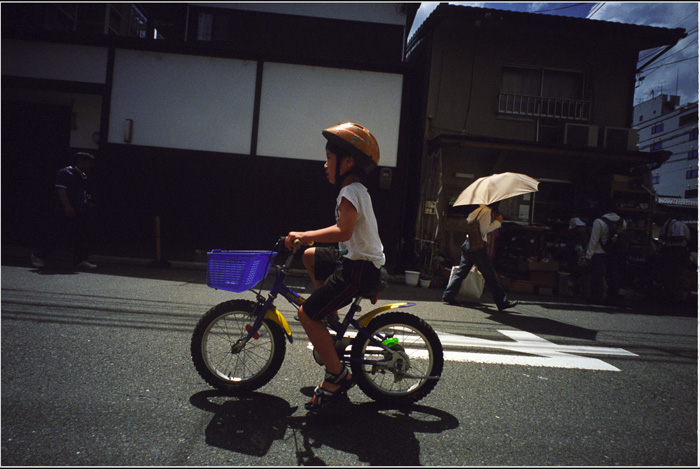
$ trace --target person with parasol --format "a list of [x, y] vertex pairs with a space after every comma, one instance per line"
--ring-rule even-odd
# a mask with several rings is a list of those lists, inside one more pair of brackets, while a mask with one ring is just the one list
[[503, 222], [503, 218], [497, 211], [498, 204], [501, 200], [523, 194], [537, 191], [538, 181], [525, 175], [507, 172], [484, 177], [477, 180], [465, 189], [455, 201], [454, 206], [471, 205], [479, 205], [467, 216], [467, 233], [466, 238], [461, 248], [461, 257], [459, 266], [442, 295], [443, 301], [449, 304], [456, 304], [455, 298], [463, 281], [467, 276], [474, 265], [479, 269], [499, 311], [517, 306], [517, 301], [510, 300], [501, 285], [493, 263], [486, 250], [487, 234], [498, 229]]

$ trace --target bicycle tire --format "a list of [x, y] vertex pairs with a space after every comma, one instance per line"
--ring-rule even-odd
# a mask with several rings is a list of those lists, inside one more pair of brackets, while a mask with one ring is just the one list
[[[353, 339], [351, 351], [352, 360], [351, 369], [359, 388], [369, 397], [377, 401], [389, 402], [400, 405], [417, 402], [429, 394], [437, 384], [443, 368], [444, 361], [442, 345], [437, 335], [428, 323], [412, 314], [400, 312], [392, 312], [377, 316], [369, 323], [367, 330], [373, 337], [379, 332], [383, 334], [393, 331], [395, 337], [398, 341], [397, 345], [404, 354], [405, 362], [390, 364], [362, 364], [361, 360], [375, 360], [385, 351], [370, 342], [364, 335], [359, 334]], [[412, 378], [408, 375], [420, 376], [422, 378]], [[428, 380], [427, 376], [436, 377]]]
[[195, 369], [208, 384], [221, 391], [231, 394], [237, 394], [249, 392], [264, 386], [276, 375], [280, 368], [286, 352], [286, 344], [283, 330], [277, 323], [265, 318], [256, 336], [250, 339], [240, 352], [232, 353], [232, 347], [236, 341], [247, 334], [246, 326], [252, 325], [255, 320], [256, 303], [246, 300], [231, 300], [215, 306], [202, 316], [194, 330], [191, 342], [191, 354]]

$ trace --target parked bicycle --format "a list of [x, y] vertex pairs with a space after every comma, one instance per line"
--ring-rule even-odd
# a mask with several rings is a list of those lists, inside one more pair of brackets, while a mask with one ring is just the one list
[[[276, 265], [278, 272], [267, 297], [262, 295], [262, 284], [284, 243], [283, 237], [277, 243], [273, 251], [232, 251], [214, 250], [208, 254], [207, 285], [213, 288], [238, 293], [250, 290], [256, 295], [256, 301], [233, 299], [214, 306], [200, 319], [194, 330], [191, 343], [191, 353], [195, 369], [208, 384], [221, 391], [232, 394], [250, 392], [267, 384], [280, 370], [286, 351], [286, 341], [293, 342], [291, 330], [287, 321], [273, 303], [279, 295], [298, 308], [306, 299], [285, 284], [294, 256], [303, 248], [298, 242], [283, 265]], [[342, 363], [349, 366], [359, 388], [372, 399], [400, 405], [416, 402], [430, 393], [437, 384], [443, 370], [443, 347], [437, 335], [428, 323], [413, 314], [395, 311], [416, 305], [408, 302], [388, 304], [372, 310], [356, 319], [355, 315], [361, 311], [360, 302], [365, 298], [376, 304], [378, 293], [388, 285], [385, 279], [375, 290], [355, 297], [343, 319], [333, 316], [326, 320]], [[320, 366], [321, 361], [314, 350], [314, 358]], [[260, 284], [258, 291], [251, 290]]]

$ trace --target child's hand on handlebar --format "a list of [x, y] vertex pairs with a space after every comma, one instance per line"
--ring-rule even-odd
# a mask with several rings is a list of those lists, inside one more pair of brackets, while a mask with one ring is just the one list
[[[285, 239], [285, 246], [289, 251], [296, 247], [297, 249], [301, 245], [312, 245], [313, 241], [308, 240], [305, 232], [290, 232]], [[295, 243], [296, 240], [299, 243]]]

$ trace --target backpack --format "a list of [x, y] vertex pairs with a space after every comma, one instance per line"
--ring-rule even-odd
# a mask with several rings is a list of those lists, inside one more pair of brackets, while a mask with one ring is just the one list
[[483, 241], [482, 235], [480, 229], [480, 223], [478, 219], [478, 213], [476, 218], [466, 226], [467, 238], [469, 240], [470, 250], [472, 252], [483, 250], [487, 244]]
[[606, 224], [608, 228], [608, 240], [604, 243], [601, 237], [601, 245], [606, 252], [606, 253], [616, 255], [625, 254], [629, 251], [630, 243], [629, 235], [624, 226], [624, 222], [621, 217], [615, 222], [612, 221], [604, 217], [600, 217]]
[[680, 233], [682, 234], [675, 236], [671, 236], [672, 228], [675, 223], [683, 223], [678, 221], [675, 219], [669, 219], [662, 227], [659, 237], [663, 242], [664, 244], [677, 246], [682, 244], [677, 243], [685, 243], [686, 239], [681, 229]]

